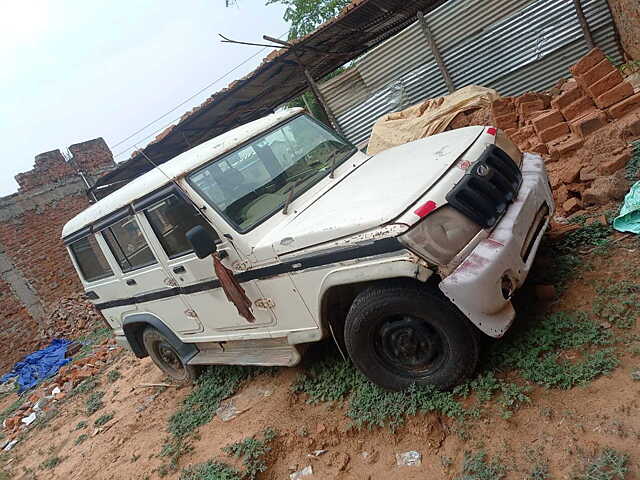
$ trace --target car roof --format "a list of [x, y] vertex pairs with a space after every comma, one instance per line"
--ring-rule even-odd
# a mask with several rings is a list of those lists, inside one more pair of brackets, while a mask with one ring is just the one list
[[303, 108], [292, 108], [280, 111], [236, 128], [197, 146], [179, 155], [135, 179], [92, 205], [77, 215], [65, 224], [62, 231], [62, 238], [67, 237], [91, 225], [101, 219], [168, 184], [218, 156], [246, 142], [257, 135], [302, 112]]

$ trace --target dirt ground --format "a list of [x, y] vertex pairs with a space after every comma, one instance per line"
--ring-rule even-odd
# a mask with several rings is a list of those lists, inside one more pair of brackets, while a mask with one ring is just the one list
[[[410, 417], [395, 433], [387, 428], [356, 429], [345, 414], [346, 406], [340, 403], [308, 404], [306, 394], [292, 393], [291, 386], [301, 369], [280, 369], [273, 375], [260, 375], [246, 382], [234, 399], [242, 414], [226, 423], [217, 418], [199, 428], [192, 450], [180, 459], [179, 468], [213, 459], [239, 466], [238, 462], [224, 453], [222, 447], [259, 433], [268, 427], [277, 429], [279, 434], [267, 459], [268, 470], [257, 477], [265, 480], [289, 478], [291, 473], [308, 465], [312, 466], [315, 475], [304, 478], [337, 479], [451, 479], [460, 474], [465, 453], [483, 449], [491, 456], [500, 457], [508, 470], [507, 479], [570, 479], [589, 457], [608, 447], [629, 455], [630, 467], [627, 479], [640, 478], [640, 381], [634, 381], [631, 374], [640, 367], [640, 358], [623, 346], [618, 346], [621, 362], [611, 375], [601, 377], [585, 386], [566, 390], [555, 390], [534, 386], [530, 394], [531, 402], [516, 410], [511, 418], [506, 419], [489, 409], [478, 418], [465, 423], [463, 435], [452, 418], [433, 413]], [[0, 455], [0, 478], [33, 479], [153, 479], [158, 478], [166, 459], [160, 455], [169, 419], [190, 391], [192, 387], [172, 388], [145, 387], [140, 385], [162, 383], [166, 381], [149, 359], [139, 360], [119, 351], [99, 375], [105, 407], [89, 416], [85, 412], [86, 397], [77, 396], [58, 403], [59, 414], [43, 425], [32, 428], [14, 449]], [[593, 285], [600, 280], [612, 284], [629, 278], [635, 282], [640, 269], [639, 242], [634, 238], [625, 238], [615, 243], [606, 257], [592, 251], [581, 259], [592, 267], [578, 271], [558, 300], [542, 301], [535, 297], [533, 285], [527, 284], [518, 296], [519, 322], [529, 322], [540, 312], [588, 309], [595, 298]], [[396, 466], [395, 453], [417, 450], [423, 455], [421, 466]], [[548, 476], [530, 476], [537, 459], [544, 459], [549, 468]], [[536, 270], [555, 268], [543, 251]], [[93, 426], [96, 418], [113, 412], [114, 417], [100, 428]], [[15, 401], [15, 394], [0, 399], [0, 412]], [[640, 325], [623, 332], [630, 338], [640, 338]], [[313, 357], [322, 358], [326, 346], [317, 346]], [[49, 458], [59, 458], [57, 466], [42, 467]], [[109, 382], [109, 371], [121, 372], [121, 377]], [[179, 478], [179, 471], [169, 471], [164, 478]], [[308, 456], [315, 450], [327, 450], [318, 457]], [[80, 435], [87, 435], [82, 443], [76, 444]], [[86, 422], [87, 427], [78, 429], [79, 422]]]

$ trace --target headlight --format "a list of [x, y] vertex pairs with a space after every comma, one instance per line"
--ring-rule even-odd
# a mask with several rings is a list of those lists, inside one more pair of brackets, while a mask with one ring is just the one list
[[446, 265], [480, 232], [481, 227], [450, 206], [444, 206], [429, 215], [410, 230], [398, 238], [413, 251], [436, 264]]
[[509, 137], [504, 131], [498, 129], [496, 136], [495, 145], [505, 152], [520, 168], [522, 165], [522, 153], [517, 146]]

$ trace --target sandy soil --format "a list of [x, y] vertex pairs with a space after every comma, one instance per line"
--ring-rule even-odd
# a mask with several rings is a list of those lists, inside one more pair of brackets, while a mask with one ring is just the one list
[[[265, 375], [248, 382], [236, 396], [236, 405], [245, 412], [226, 424], [217, 418], [201, 428], [192, 452], [182, 457], [180, 467], [216, 458], [233, 465], [235, 461], [222, 452], [222, 447], [260, 432], [268, 426], [281, 432], [268, 459], [269, 469], [259, 479], [285, 479], [294, 470], [312, 464], [315, 479], [451, 479], [459, 474], [465, 452], [485, 448], [490, 455], [499, 455], [509, 468], [508, 479], [526, 479], [536, 459], [548, 459], [552, 479], [569, 479], [585, 458], [608, 446], [631, 456], [631, 470], [627, 479], [640, 478], [638, 463], [640, 456], [640, 383], [631, 380], [631, 372], [640, 367], [640, 359], [624, 352], [621, 365], [610, 376], [598, 379], [587, 386], [566, 391], [535, 388], [531, 394], [532, 403], [520, 409], [507, 421], [489, 410], [479, 419], [464, 425], [469, 437], [462, 439], [452, 419], [434, 414], [414, 416], [394, 434], [386, 429], [358, 430], [351, 427], [342, 404], [308, 405], [305, 396], [291, 393], [290, 388], [298, 369], [283, 369], [274, 377]], [[78, 479], [160, 479], [157, 469], [166, 461], [159, 455], [166, 433], [167, 421], [191, 388], [169, 388], [161, 392], [154, 388], [137, 388], [141, 383], [163, 383], [163, 376], [148, 359], [140, 361], [123, 353], [115, 357], [101, 376], [105, 407], [88, 418], [84, 414], [83, 398], [68, 399], [61, 405], [59, 414], [42, 429], [35, 428], [10, 452], [1, 457], [0, 468], [17, 478]], [[522, 321], [527, 321], [535, 311], [585, 309], [594, 298], [594, 280], [620, 280], [639, 264], [637, 239], [628, 239], [616, 244], [616, 254], [608, 258], [593, 256], [595, 267], [576, 278], [558, 301], [546, 303], [534, 300], [531, 286], [525, 287], [518, 298]], [[395, 453], [416, 449], [422, 453], [422, 465], [417, 467], [396, 467]], [[42, 470], [38, 467], [45, 459], [58, 455], [63, 461], [53, 469]], [[93, 426], [95, 418], [114, 411], [115, 417], [99, 430]], [[110, 369], [118, 369], [123, 377], [110, 384], [106, 375]], [[324, 448], [328, 453], [311, 459], [309, 453]], [[9, 405], [15, 398], [0, 399], [0, 410]], [[76, 439], [83, 433], [90, 437], [84, 442], [75, 446]], [[79, 421], [87, 421], [88, 428], [76, 432]], [[639, 324], [627, 333], [640, 334]], [[452, 466], [443, 466], [442, 458], [449, 458]], [[538, 268], [549, 268], [543, 257]], [[175, 471], [164, 478], [179, 478]]]

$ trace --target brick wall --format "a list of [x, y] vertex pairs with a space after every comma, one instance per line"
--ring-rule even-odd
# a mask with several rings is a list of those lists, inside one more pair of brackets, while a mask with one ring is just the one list
[[89, 206], [86, 183], [77, 171], [82, 172], [90, 183], [115, 166], [111, 152], [102, 138], [70, 146], [67, 158], [58, 150], [43, 153], [36, 156], [33, 169], [15, 176], [20, 189], [17, 193], [0, 199], [0, 374], [22, 356], [39, 345], [40, 324], [46, 307], [57, 299], [74, 294], [81, 290], [81, 285], [60, 238], [63, 225], [74, 216]]
[[622, 46], [626, 54], [633, 60], [640, 60], [640, 4], [639, 0], [609, 0], [610, 7], [616, 24]]

